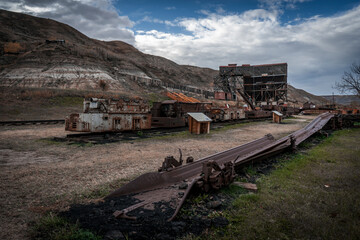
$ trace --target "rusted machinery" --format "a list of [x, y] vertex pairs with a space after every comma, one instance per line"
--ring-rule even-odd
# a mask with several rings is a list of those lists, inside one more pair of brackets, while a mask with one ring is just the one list
[[72, 114], [65, 119], [65, 130], [69, 131], [86, 132], [94, 132], [121, 131], [132, 130], [151, 129], [151, 116], [149, 104], [145, 100], [129, 99], [103, 99], [91, 98], [84, 100], [84, 104], [83, 113], [78, 113]]
[[151, 110], [152, 116], [152, 127], [177, 127], [186, 126], [187, 122], [187, 112], [202, 112], [206, 114], [210, 111], [211, 107], [211, 103], [180, 102], [176, 100], [166, 100], [162, 102], [157, 102], [153, 103], [153, 106]]
[[222, 121], [245, 119], [245, 113], [243, 108], [233, 107], [212, 107], [212, 103], [194, 102], [180, 102], [176, 100], [166, 100], [162, 102], [154, 102], [151, 111], [148, 102], [142, 100], [118, 99], [103, 99], [91, 98], [84, 100], [84, 106], [83, 113], [74, 113], [67, 117], [65, 121], [65, 130], [79, 132], [118, 132], [132, 130], [140, 130], [154, 128], [167, 128], [182, 127], [188, 124], [188, 112], [200, 112], [205, 114], [215, 122]]
[[197, 187], [205, 191], [212, 189], [218, 189], [229, 184], [233, 181], [235, 173], [235, 169], [240, 167], [249, 162], [252, 162], [267, 158], [284, 151], [294, 149], [302, 142], [321, 129], [326, 125], [330, 123], [330, 127], [336, 128], [341, 121], [330, 113], [325, 113], [320, 115], [316, 118], [304, 128], [278, 140], [269, 135], [251, 142], [201, 159], [196, 161], [189, 161], [186, 165], [182, 165], [182, 153], [179, 161], [171, 157], [166, 158], [160, 172], [153, 172], [144, 174], [115, 191], [105, 198], [109, 199], [115, 198], [119, 196], [128, 195], [135, 199], [137, 203], [124, 209], [115, 212], [114, 217], [135, 218], [135, 217], [126, 215], [137, 208], [152, 209], [156, 206], [164, 205], [165, 203], [173, 209], [173, 214], [169, 221], [173, 220], [193, 187]]
[[181, 102], [174, 100], [166, 100], [162, 102], [155, 102], [151, 111], [152, 115], [152, 127], [175, 127], [186, 126], [188, 123], [188, 117], [187, 113], [192, 112], [202, 112], [210, 118], [215, 122], [222, 121], [245, 119], [245, 112], [243, 108], [233, 107], [213, 107], [211, 103], [189, 103]]

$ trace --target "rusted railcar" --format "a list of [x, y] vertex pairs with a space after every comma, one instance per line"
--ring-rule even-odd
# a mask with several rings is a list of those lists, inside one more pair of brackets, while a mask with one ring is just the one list
[[84, 104], [83, 113], [76, 113], [72, 114], [65, 119], [65, 130], [69, 131], [84, 132], [117, 132], [131, 130], [151, 129], [151, 118], [150, 107], [147, 101], [134, 99], [133, 100], [127, 99], [104, 99], [90, 98], [84, 100]]
[[167, 101], [153, 103], [152, 114], [152, 127], [182, 127], [188, 124], [188, 112], [199, 112], [203, 113], [216, 122], [221, 121], [237, 120], [245, 118], [245, 112], [243, 108], [231, 107], [213, 107], [211, 103], [189, 103], [179, 102], [175, 100], [165, 100]]
[[272, 117], [272, 111], [262, 110], [253, 110], [249, 111], [245, 111], [246, 118], [249, 119], [255, 119], [264, 118], [268, 118]]
[[209, 115], [211, 108], [212, 103], [191, 103], [179, 102], [175, 100], [166, 100], [162, 102], [157, 102], [153, 103], [153, 106], [151, 111], [152, 115], [152, 127], [166, 127], [164, 128], [172, 127], [181, 127], [186, 126], [188, 122], [188, 118], [187, 113], [190, 112], [201, 112]]
[[239, 108], [235, 107], [227, 108], [223, 107], [225, 108], [212, 108], [209, 114], [207, 114], [214, 122], [225, 121], [236, 120], [245, 119], [245, 112], [243, 108]]

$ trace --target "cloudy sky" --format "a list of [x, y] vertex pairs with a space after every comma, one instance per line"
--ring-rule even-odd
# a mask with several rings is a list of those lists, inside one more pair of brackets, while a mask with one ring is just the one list
[[70, 25], [93, 38], [105, 40], [121, 40], [131, 44], [143, 52], [165, 57], [178, 63], [218, 69], [220, 65], [231, 63], [244, 64], [259, 64], [288, 62], [288, 82], [294, 86], [318, 95], [337, 93], [332, 87], [336, 81], [340, 80], [344, 71], [348, 71], [350, 65], [354, 62], [360, 63], [360, 2], [352, 0], [331, 1], [323, 0], [201, 0], [194, 1], [180, 0], [43, 0], [1, 0], [0, 8], [12, 11], [25, 13], [41, 17], [51, 18]]

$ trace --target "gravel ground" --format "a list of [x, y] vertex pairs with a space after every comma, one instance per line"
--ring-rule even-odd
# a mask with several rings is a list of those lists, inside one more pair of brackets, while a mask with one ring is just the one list
[[279, 138], [304, 127], [314, 116], [300, 116], [294, 119], [287, 120], [285, 124], [275, 124], [268, 122], [261, 122], [246, 124], [238, 128], [219, 132], [204, 136], [193, 136], [189, 138], [175, 137], [161, 139], [149, 139], [138, 141], [86, 146], [70, 145], [63, 143], [57, 143], [50, 140], [54, 137], [64, 137], [66, 133], [62, 125], [49, 125], [10, 127], [0, 127], [0, 187], [1, 193], [0, 198], [0, 224], [3, 228], [0, 232], [0, 239], [29, 239], [28, 230], [31, 223], [47, 211], [65, 209], [82, 194], [97, 189], [101, 186], [117, 182], [117, 185], [124, 183], [146, 172], [156, 171], [166, 156], [173, 155], [178, 159], [178, 148], [182, 149], [184, 157], [192, 156], [196, 159], [240, 145], [261, 137], [269, 133], [273, 134], [275, 138]]

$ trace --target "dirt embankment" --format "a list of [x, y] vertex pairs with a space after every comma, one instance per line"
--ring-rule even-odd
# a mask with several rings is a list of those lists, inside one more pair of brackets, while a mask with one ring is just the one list
[[276, 124], [265, 122], [246, 124], [238, 128], [219, 132], [204, 136], [178, 137], [159, 139], [150, 139], [139, 141], [87, 146], [69, 145], [48, 140], [54, 137], [61, 137], [66, 135], [63, 126], [0, 127], [0, 183], [1, 195], [0, 203], [1, 207], [0, 222], [3, 230], [0, 234], [0, 239], [24, 239], [28, 238], [29, 223], [36, 219], [46, 211], [66, 208], [72, 202], [84, 201], [84, 195], [89, 194], [93, 191], [103, 191], [105, 184], [113, 188], [145, 172], [156, 171], [166, 156], [171, 155], [177, 156], [180, 147], [185, 157], [191, 155], [196, 159], [246, 143], [270, 133], [279, 138], [305, 126], [312, 117], [301, 117], [303, 118], [289, 120], [284, 124]]

